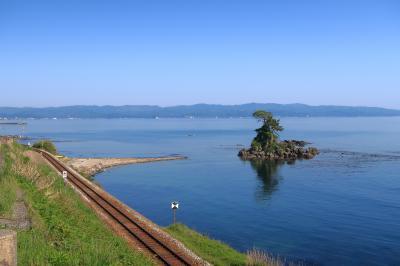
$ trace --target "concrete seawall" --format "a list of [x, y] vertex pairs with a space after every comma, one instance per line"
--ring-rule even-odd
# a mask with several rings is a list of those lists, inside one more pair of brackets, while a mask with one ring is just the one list
[[0, 266], [16, 266], [17, 264], [17, 234], [15, 231], [4, 229], [5, 230], [0, 230]]

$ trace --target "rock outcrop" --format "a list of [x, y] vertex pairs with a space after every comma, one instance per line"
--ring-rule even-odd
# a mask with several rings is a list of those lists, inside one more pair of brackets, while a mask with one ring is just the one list
[[267, 151], [264, 150], [259, 147], [253, 147], [249, 149], [243, 149], [239, 151], [238, 156], [245, 160], [272, 160], [289, 161], [293, 161], [297, 159], [311, 159], [319, 154], [319, 150], [314, 147], [305, 147], [308, 143], [303, 141], [291, 140], [287, 140], [275, 143], [275, 145]]

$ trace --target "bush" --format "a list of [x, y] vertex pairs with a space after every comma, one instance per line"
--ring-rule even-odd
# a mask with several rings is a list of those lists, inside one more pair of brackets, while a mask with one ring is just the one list
[[254, 139], [251, 144], [251, 149], [255, 151], [260, 151], [262, 150], [262, 146], [258, 141]]
[[[247, 252], [247, 258], [246, 265], [249, 266], [282, 266], [287, 265], [287, 264], [279, 259], [274, 257], [269, 254], [262, 251], [254, 248], [254, 249]], [[290, 266], [295, 264], [293, 264], [289, 263], [288, 265]]]
[[54, 144], [54, 143], [49, 140], [42, 140], [33, 144], [34, 149], [35, 148], [42, 149], [51, 153], [55, 155], [57, 154], [57, 150]]

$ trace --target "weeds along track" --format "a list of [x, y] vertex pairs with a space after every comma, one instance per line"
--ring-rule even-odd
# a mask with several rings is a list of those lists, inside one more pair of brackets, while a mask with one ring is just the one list
[[147, 253], [152, 255], [160, 265], [199, 265], [200, 263], [190, 256], [186, 254], [185, 250], [173, 243], [156, 232], [148, 225], [136, 217], [126, 209], [126, 207], [116, 200], [106, 192], [100, 189], [86, 180], [84, 180], [72, 171], [61, 162], [45, 151], [37, 151], [52, 165], [61, 173], [66, 170], [68, 181], [111, 219], [120, 225], [120, 230], [125, 230], [124, 234], [128, 234], [135, 243], [140, 243], [140, 248], [144, 250]]

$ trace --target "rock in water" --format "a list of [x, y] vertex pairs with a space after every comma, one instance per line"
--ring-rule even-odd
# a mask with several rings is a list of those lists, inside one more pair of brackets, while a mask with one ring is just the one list
[[293, 161], [297, 159], [311, 159], [320, 152], [317, 149], [312, 147], [304, 148], [308, 143], [304, 141], [292, 140], [279, 141], [279, 136], [278, 132], [285, 130], [280, 124], [280, 120], [273, 117], [272, 113], [262, 110], [258, 110], [253, 113], [253, 117], [262, 122], [262, 126], [254, 131], [258, 133], [253, 140], [250, 149], [244, 149], [240, 150], [238, 156], [245, 160], [270, 160]]
[[259, 148], [241, 149], [238, 154], [238, 156], [245, 160], [272, 160], [293, 161], [297, 159], [311, 159], [319, 154], [319, 150], [315, 147], [311, 147], [305, 148], [308, 143], [303, 141], [291, 140], [286, 140], [278, 143], [274, 148], [269, 151], [265, 151]]

